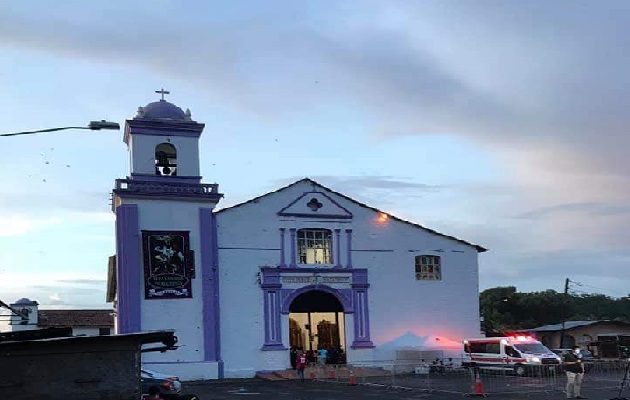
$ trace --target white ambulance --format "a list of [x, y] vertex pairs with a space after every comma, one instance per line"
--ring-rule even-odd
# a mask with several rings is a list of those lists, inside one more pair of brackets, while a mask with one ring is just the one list
[[529, 336], [510, 336], [508, 337], [493, 337], [464, 340], [464, 351], [462, 365], [483, 369], [511, 371], [520, 376], [531, 374], [545, 374], [558, 371], [562, 359], [537, 340]]

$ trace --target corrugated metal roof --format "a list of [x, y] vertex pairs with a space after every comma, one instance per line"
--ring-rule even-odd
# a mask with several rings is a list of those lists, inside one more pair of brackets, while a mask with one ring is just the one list
[[215, 213], [219, 213], [237, 208], [246, 204], [253, 203], [263, 198], [282, 191], [301, 183], [309, 183], [318, 186], [327, 191], [343, 198], [361, 207], [366, 208], [378, 213], [386, 213], [390, 218], [398, 221], [429, 232], [436, 235], [460, 242], [460, 243], [474, 247], [479, 252], [484, 252], [488, 250], [483, 247], [452, 236], [447, 235], [425, 227], [419, 224], [408, 221], [390, 214], [386, 212], [367, 205], [356, 200], [341, 193], [331, 189], [309, 178], [304, 178], [302, 179], [273, 191], [264, 194], [253, 198], [247, 201], [228, 207], [219, 210]]
[[[593, 321], [565, 321], [565, 330], [572, 329], [583, 326], [587, 326], [603, 322], [612, 322], [607, 320], [597, 320]], [[553, 324], [551, 325], [547, 325], [536, 328], [531, 329], [531, 331], [541, 332], [546, 331], [546, 332], [553, 331], [558, 331], [562, 330], [562, 324]]]

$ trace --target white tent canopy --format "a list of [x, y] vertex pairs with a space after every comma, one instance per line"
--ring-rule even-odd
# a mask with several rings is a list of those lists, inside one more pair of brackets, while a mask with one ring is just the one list
[[418, 357], [427, 359], [427, 361], [437, 357], [442, 358], [446, 358], [450, 357], [454, 359], [462, 358], [463, 344], [459, 342], [444, 337], [432, 335], [424, 336], [418, 336], [411, 332], [408, 332], [403, 335], [388, 342], [384, 343], [376, 348], [374, 353], [375, 359], [380, 361], [391, 360], [396, 360], [403, 352], [407, 354], [414, 352], [418, 352]]

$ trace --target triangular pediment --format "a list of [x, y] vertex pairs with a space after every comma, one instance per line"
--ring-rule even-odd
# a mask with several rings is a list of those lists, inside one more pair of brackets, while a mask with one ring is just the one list
[[340, 205], [329, 196], [321, 191], [310, 191], [302, 194], [278, 212], [279, 216], [287, 216], [309, 218], [346, 219], [351, 219], [353, 215], [350, 211]]

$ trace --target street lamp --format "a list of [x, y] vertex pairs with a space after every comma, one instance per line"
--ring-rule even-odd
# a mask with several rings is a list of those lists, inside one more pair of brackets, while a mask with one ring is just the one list
[[87, 126], [79, 127], [74, 126], [66, 127], [53, 128], [31, 131], [18, 132], [12, 133], [0, 134], [0, 136], [13, 136], [34, 134], [74, 129], [105, 130], [120, 130], [120, 126], [118, 123], [104, 120], [99, 121], [91, 121]]

